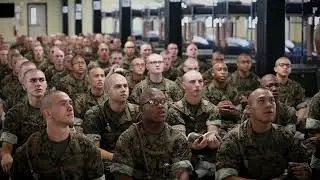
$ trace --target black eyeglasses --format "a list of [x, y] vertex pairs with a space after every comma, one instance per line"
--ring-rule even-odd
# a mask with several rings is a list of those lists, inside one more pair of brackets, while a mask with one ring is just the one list
[[156, 106], [161, 104], [162, 105], [166, 104], [167, 100], [165, 99], [158, 99], [160, 100], [154, 99], [152, 99], [148, 101], [143, 104], [143, 105], [148, 104], [150, 104]]

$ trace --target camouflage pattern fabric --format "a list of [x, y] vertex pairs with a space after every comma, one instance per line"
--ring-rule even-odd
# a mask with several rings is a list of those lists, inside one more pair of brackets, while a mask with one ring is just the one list
[[[53, 144], [49, 139], [47, 133], [45, 132], [37, 132], [32, 135], [25, 144], [18, 149], [14, 159], [12, 171], [12, 180], [29, 179], [34, 179], [34, 175], [41, 179], [59, 180], [64, 179], [104, 179], [103, 170], [103, 165], [101, 159], [99, 150], [83, 135], [75, 133], [70, 133], [69, 140], [63, 154], [58, 154]], [[32, 173], [28, 161], [30, 161], [34, 173]]]
[[138, 56], [135, 56], [129, 57], [125, 55], [123, 58], [122, 68], [128, 70], [130, 70], [130, 66], [133, 59], [137, 57]]
[[289, 106], [294, 107], [295, 107], [303, 101], [305, 97], [305, 91], [299, 83], [290, 79], [289, 78], [286, 84], [283, 84], [279, 83], [280, 87], [279, 98], [281, 102]]
[[60, 83], [56, 86], [57, 90], [60, 90], [66, 93], [74, 100], [76, 96], [76, 94], [80, 93], [84, 93], [87, 92], [89, 84], [86, 76], [81, 80], [75, 78], [72, 74], [68, 74], [60, 80]]
[[108, 60], [107, 62], [97, 59], [96, 61], [91, 61], [88, 66], [89, 68], [89, 66], [93, 66], [93, 64], [103, 69], [109, 68], [111, 65]]
[[52, 80], [48, 82], [49, 87], [51, 88], [55, 88], [60, 84], [60, 80], [64, 78], [63, 77], [67, 76], [69, 73], [67, 70], [65, 70], [61, 72], [57, 72], [54, 74], [53, 75], [51, 79]]
[[311, 100], [309, 106], [309, 110], [308, 115], [309, 117], [320, 121], [320, 90]]
[[164, 77], [160, 83], [154, 83], [150, 81], [149, 77], [146, 77], [145, 80], [144, 80], [139, 83], [134, 87], [130, 98], [133, 99], [135, 103], [139, 104], [139, 98], [143, 90], [147, 89], [148, 88], [156, 88], [162, 91], [166, 96], [169, 101], [174, 102], [179, 101], [183, 96], [183, 92], [179, 86], [174, 82], [168, 79], [165, 78]]
[[203, 80], [204, 80], [204, 84], [207, 85], [211, 83], [213, 79], [212, 74], [212, 68], [209, 69], [202, 74]]
[[168, 79], [174, 81], [175, 81], [178, 76], [178, 72], [176, 68], [172, 67], [167, 71], [163, 72], [163, 76]]
[[192, 172], [192, 166], [189, 160], [191, 154], [187, 140], [180, 132], [174, 129], [166, 123], [165, 124], [163, 131], [158, 134], [152, 134], [144, 131], [141, 121], [140, 123], [130, 126], [118, 139], [114, 156], [113, 163], [110, 170], [114, 173], [133, 177], [136, 179], [151, 179], [155, 180], [174, 179], [177, 172], [183, 170], [188, 172]]
[[231, 101], [234, 105], [238, 105], [239, 104], [238, 93], [237, 89], [229, 82], [227, 84], [225, 88], [222, 88], [216, 80], [213, 80], [209, 85], [205, 87], [204, 94], [205, 97], [211, 102], [216, 105], [221, 101], [226, 100], [227, 100]]
[[78, 94], [75, 100], [74, 101], [74, 109], [75, 117], [77, 117], [83, 119], [86, 112], [88, 110], [92, 107], [96, 105], [101, 104], [108, 99], [108, 95], [104, 94], [100, 96], [95, 96], [91, 93], [90, 89], [88, 92], [84, 93]]
[[31, 106], [27, 100], [25, 100], [22, 102], [17, 104], [13, 107], [6, 113], [4, 123], [3, 132], [1, 136], [0, 141], [4, 141], [9, 143], [12, 144], [16, 144], [16, 147], [18, 147], [22, 145], [22, 144], [26, 142], [30, 135], [37, 131], [39, 131], [45, 129], [46, 125], [46, 121], [42, 118], [42, 115], [39, 108], [35, 108]]
[[139, 115], [139, 107], [133, 104], [127, 103], [123, 112], [117, 113], [112, 111], [107, 100], [103, 104], [94, 106], [87, 111], [84, 117], [83, 126], [83, 130], [84, 134], [96, 134], [101, 136], [100, 147], [108, 151], [113, 151], [115, 147], [117, 140], [121, 133], [125, 131], [130, 125], [136, 121]]
[[8, 64], [4, 65], [0, 65], [0, 81], [2, 81], [5, 77], [11, 73], [12, 73], [12, 70], [10, 69]]
[[253, 72], [249, 72], [248, 76], [244, 78], [240, 77], [238, 71], [235, 71], [235, 72], [231, 74], [230, 79], [233, 86], [236, 87], [239, 93], [239, 95], [243, 95], [247, 97], [248, 97], [251, 92], [256, 89], [260, 86], [259, 79], [259, 77], [255, 74]]
[[[172, 126], [178, 125], [182, 125], [185, 126], [186, 130], [186, 135], [187, 135], [192, 132], [203, 134], [207, 132], [207, 126], [210, 125], [220, 125], [220, 117], [218, 108], [215, 105], [204, 99], [202, 99], [199, 105], [195, 106], [190, 105], [185, 99], [186, 98], [183, 98], [179, 101], [174, 103], [170, 106], [168, 114], [167, 123]], [[196, 110], [192, 110], [193, 107]]]
[[272, 126], [270, 131], [263, 134], [257, 134], [253, 132], [250, 121], [245, 121], [238, 127], [228, 133], [223, 139], [217, 154], [217, 164], [216, 179], [219, 180], [223, 179], [228, 176], [238, 176], [251, 179], [270, 179], [279, 177], [288, 167], [288, 162], [307, 163], [307, 157], [301, 143], [294, 138], [292, 134], [274, 124]]
[[36, 62], [33, 60], [32, 62], [36, 65], [37, 69], [38, 69], [44, 72], [47, 70], [47, 63], [48, 59], [44, 58], [43, 58], [41, 62]]
[[12, 73], [11, 73], [2, 80], [0, 84], [3, 85], [0, 90], [0, 98], [1, 98], [6, 101], [5, 105], [5, 109], [8, 110], [23, 99], [24, 96], [25, 98], [26, 93], [23, 89], [23, 88], [18, 79], [19, 78]]
[[180, 57], [176, 57], [178, 58], [174, 61], [172, 61], [172, 67], [177, 68], [184, 63], [184, 60]]
[[48, 68], [44, 73], [47, 81], [50, 82], [51, 82], [51, 80], [54, 74], [58, 73], [60, 71], [57, 71], [54, 67], [53, 65], [52, 67]]
[[141, 80], [133, 80], [131, 73], [130, 75], [129, 73], [126, 77], [128, 84], [129, 89], [129, 93], [131, 94], [134, 87], [144, 79], [144, 78]]

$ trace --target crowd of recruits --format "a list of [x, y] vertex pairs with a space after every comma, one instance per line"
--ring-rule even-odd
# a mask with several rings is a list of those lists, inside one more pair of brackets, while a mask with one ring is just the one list
[[[266, 75], [260, 79], [250, 71], [252, 62], [249, 55], [241, 54], [237, 61], [237, 70], [229, 76], [222, 52], [215, 52], [212, 56], [212, 68], [200, 70], [196, 44], [190, 44], [187, 48], [185, 61], [179, 58], [177, 44], [171, 43], [160, 55], [152, 53], [152, 47], [148, 44], [143, 44], [137, 54], [134, 38], [130, 37], [124, 47], [123, 56], [119, 39], [108, 36], [103, 37], [99, 34], [85, 37], [67, 36], [57, 34], [50, 37], [51, 43], [44, 37], [39, 37], [37, 41], [29, 37], [19, 37], [14, 45], [1, 41], [0, 61], [1, 65], [1, 113], [3, 117], [1, 164], [5, 172], [11, 171], [11, 179], [37, 175], [41, 178], [76, 179], [85, 177], [89, 179], [102, 178], [114, 178], [118, 175], [137, 178], [166, 179], [172, 177], [198, 179], [215, 176], [219, 179], [231, 179], [237, 176], [252, 178], [270, 179], [281, 176], [288, 171], [299, 179], [310, 178], [311, 172], [308, 163], [316, 148], [319, 113], [319, 94], [315, 95], [310, 102], [304, 103], [304, 90], [298, 83], [288, 78], [291, 71], [291, 61], [285, 57], [277, 59], [274, 69], [277, 75]], [[306, 104], [309, 110], [302, 116], [297, 117], [296, 109], [300, 103]], [[91, 147], [81, 133], [92, 139], [99, 148]], [[307, 139], [306, 144], [294, 143], [298, 139]], [[312, 130], [310, 138], [304, 137], [308, 128]], [[76, 128], [75, 137], [70, 131], [69, 125]], [[312, 160], [313, 166], [317, 160], [316, 152]], [[99, 151], [101, 156], [93, 155]], [[311, 153], [304, 153], [305, 149]]]

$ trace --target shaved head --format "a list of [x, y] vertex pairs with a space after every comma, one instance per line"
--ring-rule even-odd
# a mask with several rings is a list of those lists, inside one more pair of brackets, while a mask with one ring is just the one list
[[263, 88], [259, 88], [255, 90], [249, 95], [248, 100], [248, 105], [252, 106], [255, 100], [257, 99], [258, 95], [262, 94], [263, 93], [267, 93], [272, 95], [272, 93], [268, 90]]
[[111, 86], [121, 79], [121, 80], [126, 79], [124, 76], [118, 73], [113, 73], [107, 77], [105, 81], [105, 89], [107, 90], [111, 88]]
[[276, 76], [272, 74], [268, 74], [264, 76], [263, 76], [260, 81], [260, 85], [262, 88], [266, 88], [266, 85], [269, 83], [267, 82], [273, 81], [277, 81]]
[[144, 104], [157, 94], [162, 94], [164, 93], [160, 90], [156, 88], [149, 88], [147, 89], [146, 89], [143, 91], [142, 92], [139, 99], [139, 104], [142, 105]]
[[289, 63], [290, 65], [291, 63], [291, 62], [288, 58], [284, 57], [281, 57], [277, 59], [275, 63], [275, 67], [279, 66], [280, 63], [284, 61]]
[[182, 81], [184, 82], [188, 81], [193, 77], [201, 76], [202, 77], [201, 73], [195, 70], [191, 70], [187, 72], [182, 76]]

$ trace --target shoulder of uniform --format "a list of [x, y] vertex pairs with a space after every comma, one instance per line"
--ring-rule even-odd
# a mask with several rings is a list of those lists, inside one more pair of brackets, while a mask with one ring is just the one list
[[97, 105], [93, 106], [87, 110], [86, 115], [97, 115], [95, 114], [99, 113], [101, 107], [98, 107], [101, 105]]
[[130, 111], [139, 111], [139, 106], [135, 104], [131, 103], [128, 102], [127, 104]]

